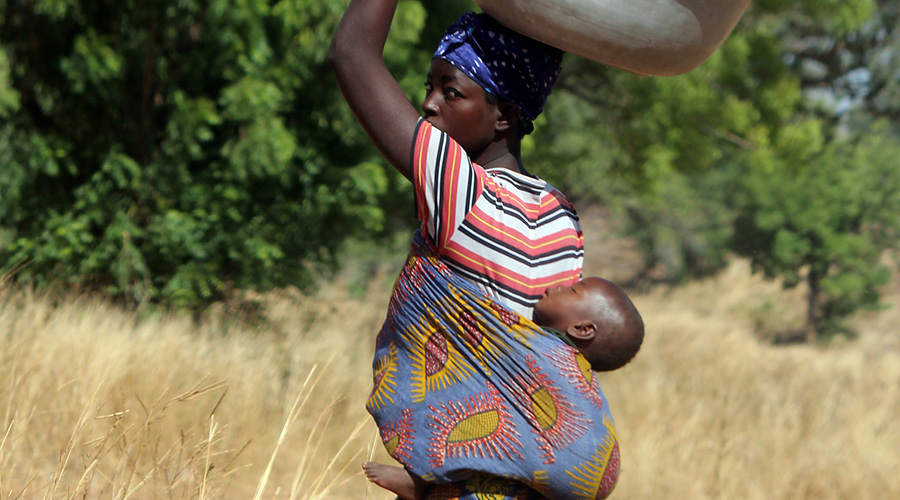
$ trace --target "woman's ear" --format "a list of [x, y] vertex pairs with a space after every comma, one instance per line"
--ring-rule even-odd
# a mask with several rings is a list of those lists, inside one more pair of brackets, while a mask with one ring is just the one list
[[597, 325], [592, 322], [584, 322], [569, 326], [566, 333], [573, 338], [583, 340], [589, 340], [595, 337], [597, 330]]
[[516, 126], [520, 118], [521, 112], [518, 106], [509, 102], [499, 102], [498, 105], [499, 116], [496, 125], [497, 132], [509, 130]]

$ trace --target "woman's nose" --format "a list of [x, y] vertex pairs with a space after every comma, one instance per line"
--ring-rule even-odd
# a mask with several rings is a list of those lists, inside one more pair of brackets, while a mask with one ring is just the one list
[[422, 104], [422, 109], [425, 116], [435, 116], [437, 113], [437, 103], [436, 105], [434, 94], [432, 93], [425, 98]]

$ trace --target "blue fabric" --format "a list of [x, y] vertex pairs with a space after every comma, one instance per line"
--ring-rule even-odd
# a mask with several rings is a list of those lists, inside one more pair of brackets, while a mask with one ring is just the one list
[[[374, 386], [366, 407], [374, 418], [388, 453], [414, 474], [427, 481], [457, 484], [438, 488], [428, 498], [464, 498], [479, 487], [504, 490], [494, 479], [513, 480], [551, 499], [604, 498], [613, 490], [619, 472], [619, 450], [612, 417], [600, 387], [583, 356], [575, 349], [492, 300], [470, 282], [452, 272], [440, 261], [434, 248], [417, 232], [407, 261], [395, 285], [384, 325], [377, 338], [373, 365]], [[509, 498], [531, 497], [517, 493]]]
[[434, 54], [434, 58], [441, 58], [448, 61], [466, 74], [486, 90], [502, 99], [517, 104], [525, 116], [532, 120], [539, 115], [558, 77], [562, 59], [561, 51], [507, 28], [485, 14], [469, 12], [461, 16], [447, 31]]

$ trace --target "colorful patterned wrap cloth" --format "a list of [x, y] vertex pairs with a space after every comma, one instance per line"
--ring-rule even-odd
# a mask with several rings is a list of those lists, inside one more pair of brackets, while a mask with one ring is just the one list
[[395, 285], [385, 322], [377, 338], [374, 365], [374, 386], [366, 407], [375, 420], [388, 453], [411, 472], [429, 482], [466, 484], [466, 480], [496, 478], [525, 485], [551, 499], [603, 499], [612, 492], [619, 474], [619, 450], [613, 420], [603, 394], [585, 358], [577, 350], [494, 301], [468, 281], [452, 272], [440, 261], [434, 248], [416, 232], [409, 256]]

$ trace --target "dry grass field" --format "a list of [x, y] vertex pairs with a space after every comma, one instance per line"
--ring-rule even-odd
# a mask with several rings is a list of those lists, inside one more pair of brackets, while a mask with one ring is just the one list
[[[309, 297], [287, 291], [263, 298], [264, 326], [250, 329], [214, 313], [198, 324], [188, 317], [130, 313], [86, 296], [60, 300], [10, 287], [0, 291], [0, 499], [108, 498], [112, 499], [265, 498], [389, 499], [394, 497], [366, 484], [358, 465], [368, 457], [387, 461], [363, 406], [370, 384], [370, 355], [389, 292], [380, 278], [364, 299], [352, 298], [340, 280]], [[616, 419], [622, 450], [622, 476], [612, 499], [816, 499], [897, 499], [900, 491], [900, 294], [889, 289], [887, 311], [855, 317], [853, 323], [860, 337], [823, 346], [774, 345], [761, 339], [755, 325], [796, 327], [802, 310], [802, 290], [785, 292], [751, 274], [745, 262], [737, 261], [715, 278], [675, 288], [659, 288], [633, 295], [648, 327], [645, 345], [633, 364], [600, 379]], [[588, 265], [588, 273], [603, 273], [605, 262]]]

